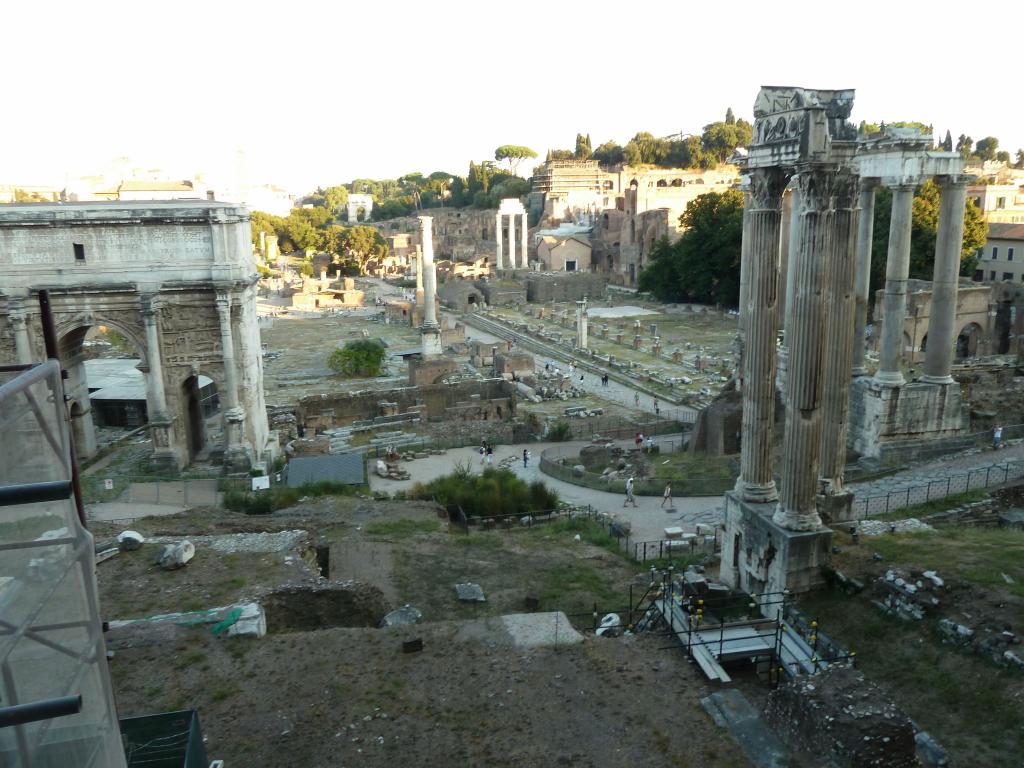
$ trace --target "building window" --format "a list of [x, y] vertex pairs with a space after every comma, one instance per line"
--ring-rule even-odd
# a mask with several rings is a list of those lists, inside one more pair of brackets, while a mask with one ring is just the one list
[[984, 270], [978, 269], [974, 271], [973, 279], [976, 283], [984, 280]]
[[989, 278], [991, 281], [995, 281], [996, 277], [996, 275], [995, 271], [990, 271], [989, 276], [990, 274]]
[[1012, 247], [1008, 248], [1007, 257], [1007, 261], [1011, 263], [1014, 259], [1014, 249], [1015, 248]]
[[577, 262], [574, 260], [567, 260], [565, 263], [565, 271], [570, 272], [575, 272], [577, 268]]
[[997, 197], [996, 202], [996, 209], [1006, 209], [1006, 197]]
[[992, 250], [991, 259], [993, 260], [997, 260], [998, 256], [998, 247], [993, 245]]
[[84, 244], [78, 243], [73, 243], [73, 247], [74, 257], [76, 261], [85, 261], [85, 253]]
[[1008, 272], [1004, 272], [1002, 276], [1003, 281], [1007, 281], [1012, 280], [1013, 276], [1013, 273]]

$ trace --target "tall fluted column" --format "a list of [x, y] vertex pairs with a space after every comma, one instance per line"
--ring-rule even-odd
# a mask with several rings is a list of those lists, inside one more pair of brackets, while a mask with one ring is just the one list
[[150, 411], [149, 416], [150, 420], [167, 420], [167, 407], [156, 313], [157, 309], [152, 296], [144, 296], [141, 301], [141, 310], [146, 336], [146, 362], [148, 370], [147, 382], [151, 395]]
[[153, 448], [150, 465], [156, 471], [177, 471], [180, 467], [180, 457], [174, 447], [173, 420], [167, 407], [157, 315], [158, 309], [154, 295], [143, 295], [140, 300], [141, 311], [146, 339], [146, 350], [145, 361], [137, 367], [143, 371], [147, 388], [147, 414]]
[[423, 249], [421, 244], [416, 253], [416, 279], [415, 300], [417, 305], [421, 305], [424, 299], [424, 282], [423, 259]]
[[515, 227], [515, 214], [508, 214], [508, 232], [509, 258], [510, 268], [514, 270], [518, 266], [516, 258]]
[[738, 316], [738, 358], [737, 362], [738, 380], [738, 388], [742, 391], [745, 374], [746, 342], [746, 321], [749, 287], [749, 246], [751, 234], [749, 226], [749, 217], [751, 206], [751, 197], [748, 180], [743, 192], [744, 197], [743, 220], [741, 239], [741, 255]]
[[821, 167], [800, 169], [797, 178], [801, 201], [798, 249], [790, 268], [793, 272], [793, 292], [790, 297], [792, 324], [787, 330], [789, 352], [786, 401], [787, 405], [781, 476], [780, 505], [773, 518], [776, 523], [790, 530], [814, 530], [822, 525], [816, 507], [822, 423], [822, 382], [826, 341], [822, 333], [826, 308], [824, 293], [832, 248], [832, 214], [830, 208], [835, 171]]
[[17, 362], [24, 365], [32, 363], [33, 354], [28, 333], [27, 317], [20, 301], [10, 300], [9, 319], [13, 327], [16, 348]]
[[520, 231], [521, 245], [521, 264], [523, 269], [528, 269], [529, 265], [528, 260], [528, 249], [527, 214], [523, 212], [522, 217]]
[[777, 379], [780, 392], [784, 399], [787, 388], [787, 379], [789, 367], [789, 332], [792, 325], [792, 298], [794, 291], [794, 270], [792, 266], [796, 260], [799, 247], [799, 234], [801, 202], [799, 189], [794, 186], [789, 192], [791, 211], [788, 223], [789, 227], [788, 235], [785, 239], [787, 249], [785, 257], [786, 267], [785, 271], [780, 273], [780, 293], [784, 295], [784, 300], [780, 295], [780, 303], [784, 308], [784, 312], [780, 312], [780, 320], [784, 331], [782, 344], [777, 352]]
[[903, 349], [903, 328], [906, 311], [906, 294], [909, 271], [913, 197], [915, 185], [892, 186], [892, 208], [886, 274], [879, 368], [874, 378], [878, 383], [888, 386], [899, 386], [905, 383], [901, 368]]
[[503, 256], [503, 247], [502, 238], [503, 232], [502, 217], [502, 213], [497, 213], [495, 218], [496, 220], [495, 226], [497, 246], [496, 251], [496, 270], [500, 271], [504, 269]]
[[854, 346], [856, 342], [853, 332], [855, 310], [856, 242], [856, 212], [854, 206], [857, 183], [856, 177], [847, 173], [837, 175], [834, 192], [833, 227], [831, 249], [826, 278], [825, 333], [822, 430], [821, 435], [821, 465], [819, 474], [827, 483], [828, 491], [834, 494], [842, 491], [846, 459], [846, 444], [851, 381], [850, 373]]
[[936, 247], [930, 319], [924, 369], [922, 381], [935, 384], [948, 384], [953, 382], [951, 374], [957, 305], [959, 271], [962, 246], [967, 185], [963, 180], [947, 178], [942, 184], [942, 193]]
[[794, 203], [794, 192], [788, 188], [783, 194], [782, 201], [782, 217], [780, 229], [780, 261], [779, 272], [780, 280], [779, 307], [778, 314], [780, 322], [784, 323], [787, 310], [787, 294], [785, 289], [788, 285], [788, 269], [790, 249], [790, 244], [793, 233]]
[[741, 470], [736, 489], [746, 501], [760, 503], [773, 502], [778, 496], [773, 477], [772, 454], [774, 414], [779, 252], [780, 244], [781, 200], [788, 179], [780, 169], [754, 169], [750, 174], [751, 205], [745, 216], [744, 235], [747, 241], [746, 250], [748, 282], [746, 305], [743, 311], [745, 335]]
[[231, 300], [229, 292], [225, 290], [219, 290], [217, 294], [216, 305], [219, 321], [226, 390], [223, 394], [228, 411], [238, 409], [238, 397], [237, 374], [234, 358], [234, 349], [231, 316]]
[[432, 236], [432, 217], [426, 216], [419, 216], [423, 259], [424, 285], [425, 289], [423, 323], [425, 327], [437, 328], [438, 324], [436, 313], [436, 275], [433, 257]]
[[231, 299], [230, 290], [217, 290], [216, 304], [219, 320], [226, 391], [221, 405], [228, 406], [224, 409], [225, 441], [224, 468], [227, 473], [236, 473], [248, 471], [252, 464], [252, 458], [245, 445], [244, 436], [245, 410], [239, 406], [238, 389], [238, 377], [235, 360], [234, 350]]
[[865, 334], [869, 301], [875, 194], [878, 180], [869, 178], [861, 178], [858, 195], [858, 201], [855, 282], [856, 286], [854, 324], [854, 340], [852, 364], [852, 376], [857, 377], [866, 375], [865, 358]]

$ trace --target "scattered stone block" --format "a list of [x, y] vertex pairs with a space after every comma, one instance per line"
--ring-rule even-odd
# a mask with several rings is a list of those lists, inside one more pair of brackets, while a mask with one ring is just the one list
[[144, 536], [136, 531], [127, 530], [117, 535], [118, 548], [122, 551], [134, 551], [140, 549], [145, 540]]
[[175, 544], [169, 544], [165, 546], [154, 563], [165, 570], [172, 570], [184, 567], [195, 556], [195, 546], [189, 540], [184, 540]]
[[382, 628], [386, 627], [412, 625], [418, 622], [422, 617], [422, 612], [410, 605], [406, 605], [390, 612], [384, 616], [379, 625]]
[[473, 583], [462, 583], [454, 586], [458, 599], [463, 602], [486, 602], [486, 598], [481, 587], [477, 584]]

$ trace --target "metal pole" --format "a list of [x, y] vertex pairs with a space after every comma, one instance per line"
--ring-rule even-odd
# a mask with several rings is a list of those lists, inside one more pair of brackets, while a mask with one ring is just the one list
[[[39, 290], [38, 296], [45, 349], [48, 359], [59, 360], [58, 342], [48, 290]], [[70, 457], [71, 480], [77, 514], [83, 528], [87, 528], [78, 462], [74, 440], [68, 440]], [[62, 382], [68, 378], [67, 370], [61, 368], [61, 375]], [[65, 408], [66, 419], [71, 419]]]

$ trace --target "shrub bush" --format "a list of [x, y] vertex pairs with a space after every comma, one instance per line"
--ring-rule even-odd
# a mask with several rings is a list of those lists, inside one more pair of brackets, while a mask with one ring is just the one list
[[571, 427], [567, 422], [559, 421], [554, 424], [549, 428], [547, 438], [549, 441], [558, 442], [568, 441], [572, 438]]
[[451, 474], [437, 478], [426, 484], [418, 483], [410, 490], [408, 497], [418, 499], [435, 499], [442, 505], [459, 505], [467, 516], [480, 517], [511, 515], [519, 516], [556, 509], [559, 501], [557, 493], [551, 490], [540, 481], [529, 484], [519, 478], [508, 469], [485, 469], [481, 475], [474, 475], [463, 467], [459, 467]]
[[364, 489], [362, 486], [353, 486], [327, 481], [309, 484], [296, 488], [281, 486], [258, 492], [229, 491], [224, 494], [222, 503], [225, 508], [251, 515], [270, 515], [273, 511], [296, 505], [302, 498], [332, 495], [351, 496]]

